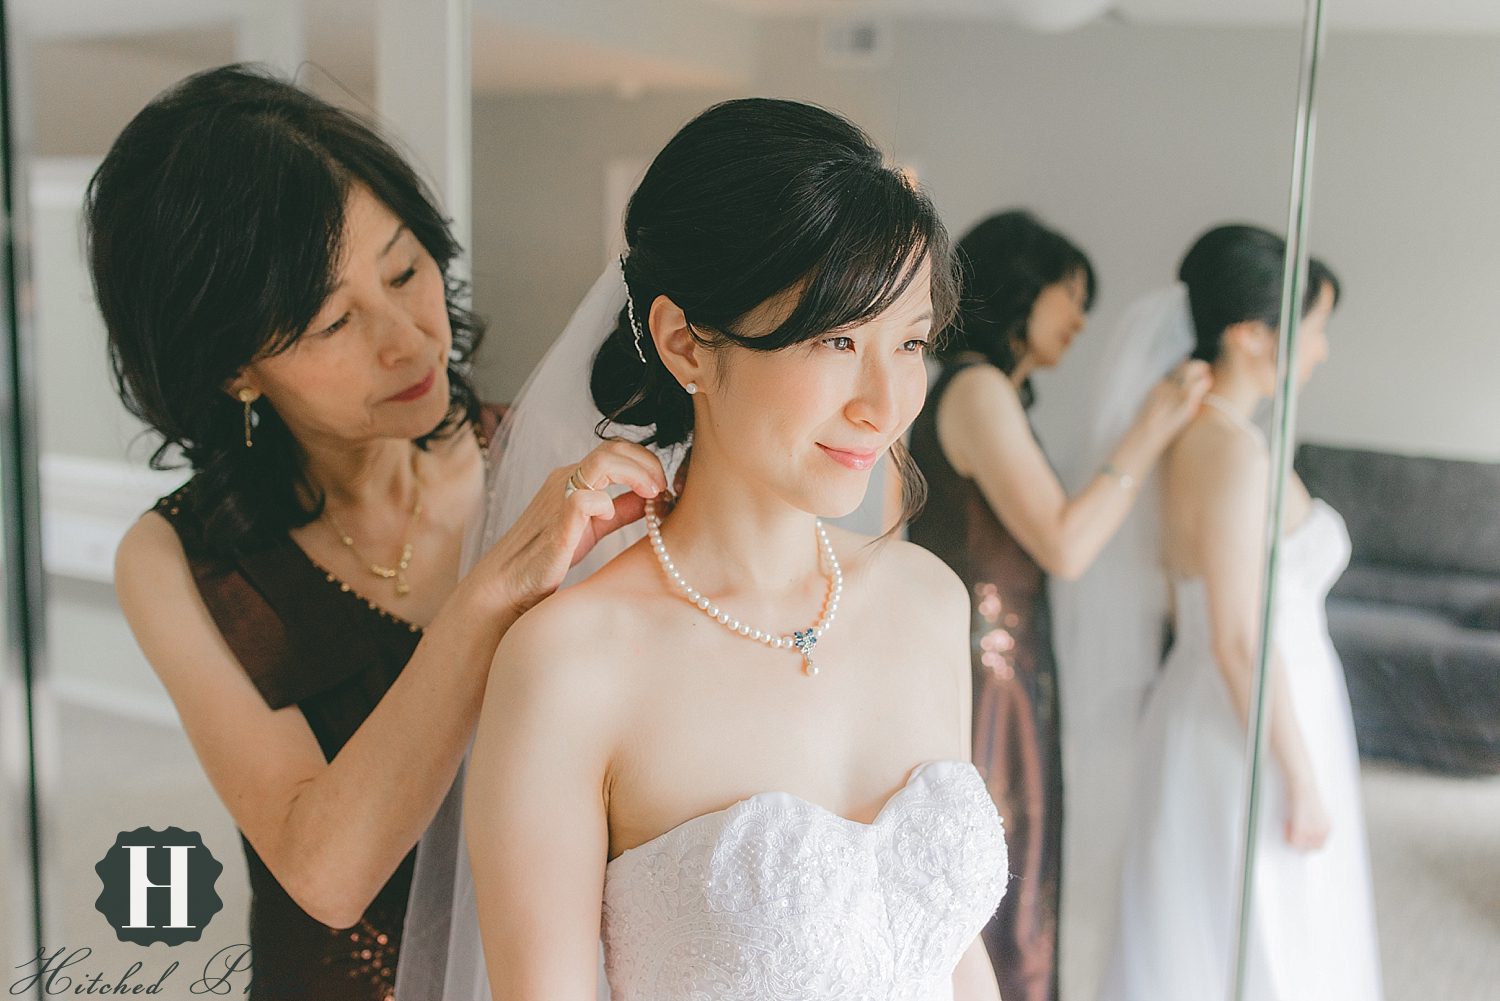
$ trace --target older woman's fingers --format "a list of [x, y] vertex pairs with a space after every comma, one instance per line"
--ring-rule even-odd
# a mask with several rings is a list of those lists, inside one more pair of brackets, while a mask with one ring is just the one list
[[632, 491], [615, 498], [601, 491], [588, 491], [575, 494], [569, 499], [569, 509], [563, 534], [563, 550], [569, 557], [568, 566], [575, 565], [586, 556], [598, 541], [622, 526], [640, 518], [644, 512], [644, 499]]
[[643, 496], [655, 496], [667, 489], [665, 474], [660, 462], [653, 453], [643, 447], [631, 443], [613, 442], [606, 443], [584, 457], [575, 470], [575, 486], [583, 486], [576, 481], [581, 478], [589, 490], [602, 490], [611, 485], [622, 485]]

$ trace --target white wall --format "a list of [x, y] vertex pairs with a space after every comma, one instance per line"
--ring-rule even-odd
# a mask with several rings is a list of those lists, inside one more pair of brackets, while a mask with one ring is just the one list
[[1316, 153], [1311, 242], [1341, 277], [1346, 295], [1330, 329], [1331, 358], [1302, 396], [1301, 437], [1416, 454], [1500, 460], [1500, 285], [1500, 37], [1334, 35], [1328, 40]]
[[655, 96], [625, 103], [611, 97], [563, 96], [475, 97], [473, 197], [474, 238], [473, 275], [475, 309], [489, 321], [490, 329], [479, 359], [478, 375], [486, 400], [509, 401], [602, 270], [604, 259], [603, 221], [607, 196], [606, 177], [611, 159], [634, 156], [647, 161], [681, 125], [710, 102], [733, 94], [705, 93], [701, 95]]

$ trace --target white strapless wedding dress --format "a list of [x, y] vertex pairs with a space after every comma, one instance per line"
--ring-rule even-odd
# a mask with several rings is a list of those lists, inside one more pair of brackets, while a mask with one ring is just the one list
[[[1229, 996], [1243, 820], [1246, 735], [1212, 653], [1206, 593], [1200, 578], [1176, 581], [1176, 637], [1150, 695], [1141, 727], [1141, 754], [1132, 807], [1115, 949], [1101, 996], [1106, 1001], [1215, 1001]], [[1332, 827], [1325, 847], [1310, 854], [1292, 849], [1284, 840], [1285, 811], [1281, 777], [1268, 749], [1253, 894], [1247, 996], [1254, 1001], [1378, 1001], [1382, 996], [1368, 855], [1360, 796], [1358, 756], [1345, 678], [1328, 634], [1324, 603], [1329, 589], [1347, 565], [1351, 547], [1343, 519], [1327, 503], [1316, 501], [1305, 521], [1283, 539], [1278, 572], [1274, 641], [1284, 663], [1290, 696]]]
[[1006, 887], [1007, 856], [1002, 823], [978, 773], [968, 761], [933, 761], [918, 766], [870, 824], [855, 822], [785, 792], [765, 792], [688, 821], [607, 863], [602, 926], [607, 977], [612, 1001], [951, 1001], [953, 968], [995, 911]]

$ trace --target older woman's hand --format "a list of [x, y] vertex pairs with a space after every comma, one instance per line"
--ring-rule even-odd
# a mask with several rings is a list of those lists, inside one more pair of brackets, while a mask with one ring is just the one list
[[1143, 418], [1168, 440], [1174, 438], [1197, 414], [1204, 396], [1212, 389], [1213, 379], [1210, 366], [1202, 360], [1189, 360], [1181, 363], [1152, 389], [1143, 408]]
[[[501, 593], [494, 597], [519, 615], [559, 588], [568, 570], [584, 558], [602, 537], [644, 516], [645, 498], [653, 498], [667, 491], [666, 475], [656, 455], [643, 446], [623, 441], [605, 441], [579, 463], [554, 469], [515, 524], [486, 553], [468, 577], [469, 581], [498, 587]], [[628, 492], [612, 498], [606, 489], [616, 485], [628, 487]]]

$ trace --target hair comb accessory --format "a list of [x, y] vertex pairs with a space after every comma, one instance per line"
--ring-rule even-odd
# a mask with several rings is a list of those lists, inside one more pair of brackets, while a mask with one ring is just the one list
[[635, 312], [633, 296], [629, 288], [628, 281], [624, 276], [625, 262], [625, 257], [622, 253], [619, 259], [621, 269], [622, 279], [626, 290], [627, 310], [632, 332], [635, 349], [643, 365], [647, 362], [643, 351], [642, 340], [643, 334]]

